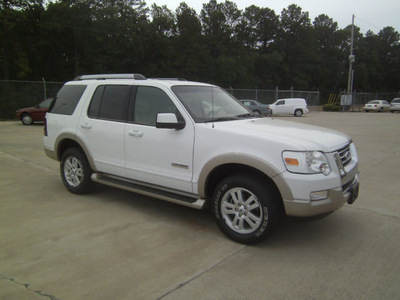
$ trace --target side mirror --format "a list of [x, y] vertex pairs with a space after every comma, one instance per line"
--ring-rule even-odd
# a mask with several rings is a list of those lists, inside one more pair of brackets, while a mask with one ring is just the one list
[[182, 129], [186, 126], [184, 121], [178, 121], [178, 119], [176, 115], [172, 113], [158, 113], [157, 116], [156, 124], [156, 128], [173, 129], [178, 129], [176, 130]]

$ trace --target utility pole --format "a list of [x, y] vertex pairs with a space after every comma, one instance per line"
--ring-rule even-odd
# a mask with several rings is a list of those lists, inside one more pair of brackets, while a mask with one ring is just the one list
[[353, 13], [352, 18], [351, 37], [350, 51], [349, 60], [349, 72], [348, 76], [347, 95], [347, 100], [350, 101], [351, 101], [350, 104], [352, 104], [352, 98], [351, 97], [353, 89], [353, 79], [354, 77], [353, 64], [355, 61], [355, 57], [353, 53], [354, 33], [354, 19], [355, 17]]

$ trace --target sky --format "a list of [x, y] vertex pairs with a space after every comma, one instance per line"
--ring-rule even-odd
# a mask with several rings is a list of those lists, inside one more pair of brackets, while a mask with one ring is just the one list
[[[273, 9], [278, 16], [284, 8], [286, 8], [291, 4], [295, 4], [301, 7], [304, 12], [309, 12], [309, 16], [312, 22], [319, 14], [325, 14], [338, 23], [339, 28], [344, 28], [352, 23], [352, 15], [355, 14], [355, 25], [359, 27], [363, 34], [370, 30], [377, 34], [383, 28], [389, 26], [393, 27], [396, 31], [400, 33], [400, 0], [229, 0], [236, 3], [239, 9], [243, 9], [254, 4], [259, 7], [267, 7]], [[150, 8], [153, 2], [160, 6], [165, 5], [174, 12], [181, 2], [185, 2], [199, 14], [202, 8], [202, 3], [208, 3], [210, 0], [147, 0], [146, 2]], [[226, 1], [216, 0], [220, 3]]]

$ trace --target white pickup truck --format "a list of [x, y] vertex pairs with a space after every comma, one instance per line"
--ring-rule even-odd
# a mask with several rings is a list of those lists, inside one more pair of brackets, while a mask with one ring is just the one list
[[141, 74], [83, 75], [63, 86], [54, 100], [46, 116], [44, 142], [45, 151], [48, 156], [59, 161], [62, 181], [68, 190], [74, 193], [87, 193], [97, 182], [199, 209], [210, 207], [221, 231], [234, 241], [247, 244], [261, 241], [271, 234], [283, 216], [306, 217], [327, 214], [339, 208], [346, 203], [352, 204], [357, 197], [359, 184], [356, 147], [348, 136], [328, 129], [270, 118], [259, 118], [227, 92], [215, 85], [171, 79], [147, 79]]

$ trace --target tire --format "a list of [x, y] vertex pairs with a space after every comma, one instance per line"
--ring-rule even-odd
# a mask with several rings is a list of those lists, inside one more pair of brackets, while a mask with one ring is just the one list
[[27, 113], [26, 113], [22, 115], [21, 120], [24, 125], [32, 125], [34, 122], [31, 116]]
[[217, 224], [221, 231], [228, 237], [234, 241], [245, 244], [251, 244], [259, 242], [270, 236], [273, 232], [282, 216], [281, 200], [276, 191], [268, 182], [262, 181], [258, 177], [249, 175], [248, 173], [238, 173], [225, 178], [217, 187], [214, 192], [212, 206], [212, 211]]
[[268, 117], [272, 116], [272, 110], [269, 109], [266, 114], [267, 118]]
[[91, 180], [91, 176], [93, 172], [86, 157], [82, 152], [82, 151], [76, 148], [68, 148], [63, 154], [61, 158], [60, 167], [60, 171], [62, 180], [67, 189], [71, 192], [77, 194], [82, 194], [86, 193], [90, 191], [94, 188], [95, 184]]
[[257, 110], [254, 111], [255, 115], [260, 116], [261, 116], [261, 112]]
[[382, 112], [383, 111], [383, 107], [381, 107], [378, 111], [378, 112]]
[[294, 113], [294, 116], [299, 117], [301, 117], [303, 115], [303, 111], [300, 109], [296, 109]]

